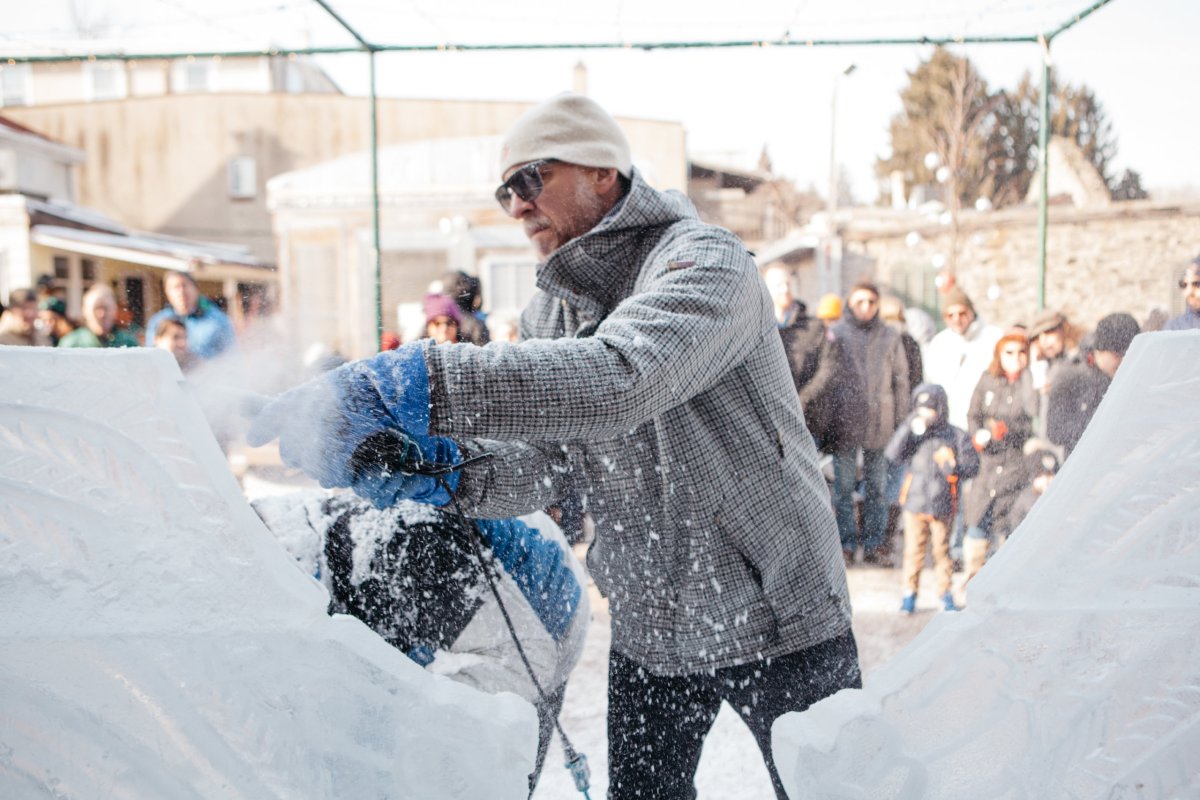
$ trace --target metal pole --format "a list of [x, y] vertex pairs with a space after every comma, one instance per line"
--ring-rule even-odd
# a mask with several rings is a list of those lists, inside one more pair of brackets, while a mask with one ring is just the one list
[[370, 116], [372, 211], [374, 261], [375, 307], [375, 339], [374, 347], [377, 351], [381, 345], [383, 328], [381, 244], [378, 159], [378, 126], [376, 80], [376, 50], [369, 50], [370, 76]]
[[9, 64], [112, 60], [129, 61], [175, 59], [188, 57], [247, 57], [281, 55], [315, 55], [348, 53], [363, 50], [417, 52], [473, 51], [596, 50], [655, 50], [741, 48], [861, 46], [886, 45], [907, 46], [1036, 43], [1053, 37], [1076, 25], [1113, 0], [1093, 0], [1089, 6], [1065, 21], [1048, 35], [991, 35], [939, 37], [917, 36], [910, 37], [810, 38], [799, 34], [773, 39], [760, 39], [713, 41], [571, 42], [543, 43], [479, 44], [446, 42], [420, 45], [374, 44], [367, 41], [325, 0], [313, 0], [357, 40], [361, 46], [307, 47], [271, 47], [258, 50], [228, 50], [145, 53], [67, 53], [54, 55], [0, 54], [0, 63]]
[[1041, 41], [1043, 52], [1042, 84], [1040, 102], [1039, 146], [1040, 176], [1039, 211], [1039, 225], [1038, 229], [1039, 245], [1037, 311], [1044, 310], [1046, 303], [1046, 282], [1048, 203], [1048, 151], [1050, 120], [1050, 88], [1051, 80], [1050, 39], [1043, 37]]
[[831, 233], [835, 228], [835, 217], [838, 203], [837, 192], [836, 130], [837, 124], [837, 111], [839, 80], [836, 76], [833, 83], [831, 97], [831, 113], [829, 161], [830, 159], [827, 205], [827, 212], [829, 219], [829, 226]]
[[314, 0], [336, 21], [360, 43], [362, 49], [369, 54], [371, 174], [373, 246], [374, 253], [373, 264], [375, 296], [374, 308], [375, 324], [374, 344], [368, 349], [368, 355], [378, 351], [381, 345], [383, 320], [382, 308], [380, 213], [379, 208], [378, 157], [378, 137], [376, 67], [375, 56], [380, 48], [367, 40], [358, 32], [324, 0]]
[[[839, 235], [836, 219], [838, 204], [838, 166], [836, 153], [838, 101], [839, 85], [842, 78], [850, 76], [857, 68], [856, 63], [850, 63], [834, 77], [831, 95], [830, 154], [828, 197], [827, 200], [828, 236], [826, 247], [827, 271], [827, 281], [822, 281], [822, 292], [841, 292], [841, 246], [837, 240]], [[834, 273], [835, 255], [838, 270]]]

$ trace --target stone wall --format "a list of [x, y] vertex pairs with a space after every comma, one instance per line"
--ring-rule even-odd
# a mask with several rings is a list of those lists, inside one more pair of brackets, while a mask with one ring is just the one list
[[[1200, 200], [1178, 206], [1136, 201], [1119, 203], [1102, 210], [1051, 209], [1047, 234], [1046, 306], [1062, 310], [1073, 323], [1088, 328], [1111, 311], [1127, 311], [1143, 323], [1154, 309], [1174, 315], [1183, 308], [1177, 282], [1186, 264], [1200, 253]], [[1038, 221], [1036, 208], [1028, 207], [1006, 211], [964, 214], [959, 224], [956, 266], [957, 281], [986, 320], [1004, 326], [1030, 320], [1036, 312], [1038, 292]], [[934, 280], [942, 265], [951, 266], [955, 238], [953, 226], [915, 216], [866, 212], [843, 228], [846, 251], [871, 260], [875, 279], [907, 297], [910, 305], [923, 305], [936, 311]]]

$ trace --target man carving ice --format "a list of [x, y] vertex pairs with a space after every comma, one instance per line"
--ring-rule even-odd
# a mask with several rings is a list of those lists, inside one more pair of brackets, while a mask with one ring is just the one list
[[[742, 243], [727, 230], [702, 223], [682, 195], [652, 189], [633, 166], [628, 142], [613, 118], [587, 97], [564, 93], [519, 117], [504, 139], [498, 201], [522, 225], [540, 257], [537, 294], [522, 314], [520, 342], [478, 346], [416, 343], [335, 370], [278, 398], [253, 421], [250, 442], [261, 444], [279, 436], [281, 457], [329, 486], [349, 486], [381, 507], [404, 498], [445, 505], [448, 487], [473, 516], [505, 517], [552, 505], [566, 483], [586, 493], [597, 532], [587, 560], [590, 573], [609, 601], [612, 620], [608, 720], [610, 798], [693, 798], [693, 779], [704, 740], [722, 702], [727, 700], [754, 732], [780, 798], [785, 797], [769, 751], [773, 719], [861, 681], [837, 529], [775, 324], [771, 299]], [[445, 488], [430, 477], [393, 468], [417, 458], [455, 464], [482, 453], [492, 454], [452, 474]], [[382, 440], [406, 454], [398, 459], [371, 448]]]

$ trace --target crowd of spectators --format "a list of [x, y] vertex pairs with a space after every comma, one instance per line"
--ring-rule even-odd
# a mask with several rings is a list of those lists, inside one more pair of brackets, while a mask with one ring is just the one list
[[120, 306], [113, 288], [106, 283], [95, 283], [84, 292], [81, 304], [81, 320], [71, 320], [64, 299], [55, 293], [50, 281], [39, 281], [37, 290], [22, 288], [10, 291], [7, 306], [0, 315], [0, 345], [49, 346], [65, 348], [100, 348], [157, 347], [171, 352], [183, 370], [188, 370], [198, 362], [236, 351], [237, 339], [232, 322], [215, 302], [201, 294], [193, 277], [185, 272], [168, 272], [163, 280], [163, 292], [168, 304], [149, 318], [144, 331], [134, 324], [128, 310]]
[[[1178, 317], [1149, 319], [1144, 327], [1126, 312], [1109, 313], [1090, 331], [1082, 331], [1059, 309], [1045, 309], [1004, 329], [983, 319], [964, 290], [951, 284], [940, 296], [941, 331], [925, 309], [908, 307], [867, 279], [858, 282], [842, 297], [831, 293], [820, 298], [814, 315], [794, 293], [789, 269], [771, 264], [762, 274], [774, 303], [777, 325], [809, 430], [827, 462], [832, 501], [846, 565], [898, 566], [896, 540], [903, 538], [904, 610], [912, 612], [927, 545], [932, 547], [939, 598], [946, 609], [958, 607], [949, 587], [950, 565], [959, 565], [969, 581], [1018, 525], [1078, 443], [1134, 337], [1144, 330], [1200, 330], [1200, 259], [1186, 266], [1178, 283], [1186, 308]], [[166, 305], [148, 319], [144, 332], [125, 326], [113, 288], [98, 282], [83, 295], [81, 321], [69, 318], [64, 300], [47, 283], [11, 291], [0, 317], [0, 344], [73, 348], [156, 347], [169, 351], [184, 370], [238, 348], [233, 323], [214, 301], [202, 295], [190, 274], [170, 271], [162, 281]], [[477, 277], [454, 271], [433, 284], [423, 300], [424, 328], [411, 336], [441, 343], [485, 344], [492, 340]], [[519, 339], [516, 321], [496, 318], [492, 322], [501, 341]], [[567, 535], [582, 536], [582, 509], [573, 507]], [[379, 350], [399, 348], [403, 337], [385, 330]]]
[[[868, 280], [858, 281], [842, 298], [829, 294], [820, 299], [815, 320], [793, 292], [789, 270], [770, 264], [762, 273], [775, 305], [777, 323], [809, 429], [830, 466], [831, 497], [847, 565], [903, 566], [902, 612], [913, 613], [927, 549], [931, 549], [939, 604], [948, 611], [961, 607], [950, 582], [955, 568], [964, 570], [966, 584], [1020, 524], [1079, 441], [1135, 337], [1144, 330], [1200, 329], [1200, 256], [1186, 267], [1179, 283], [1186, 309], [1179, 317], [1147, 321], [1145, 328], [1126, 312], [1108, 313], [1089, 331], [1080, 330], [1061, 310], [1045, 309], [1002, 328], [983, 319], [968, 294], [951, 282], [940, 295], [941, 332], [928, 312], [905, 305]], [[903, 539], [903, 559], [895, 558], [895, 540]]]

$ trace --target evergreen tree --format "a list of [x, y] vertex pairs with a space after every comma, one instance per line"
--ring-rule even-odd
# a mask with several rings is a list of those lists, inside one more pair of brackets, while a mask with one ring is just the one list
[[1112, 190], [1113, 199], [1118, 201], [1127, 200], [1137, 200], [1148, 199], [1149, 195], [1142, 185], [1140, 174], [1134, 170], [1126, 169]]
[[[1027, 71], [1014, 90], [992, 93], [969, 59], [938, 46], [927, 61], [908, 73], [909, 85], [901, 92], [902, 111], [890, 121], [891, 156], [877, 161], [876, 172], [882, 179], [899, 169], [909, 186], [943, 184], [943, 199], [952, 213], [982, 197], [997, 207], [1024, 202], [1039, 164], [1040, 86]], [[1118, 149], [1112, 125], [1094, 92], [1086, 86], [1061, 83], [1051, 77], [1050, 135], [1067, 137], [1077, 144], [1117, 199], [1144, 192], [1136, 175], [1116, 181], [1109, 175], [1109, 166]], [[937, 159], [927, 159], [928, 153], [936, 153]]]
[[[988, 145], [989, 159], [995, 174], [995, 186], [992, 199], [996, 206], [1023, 202], [1039, 164], [1038, 136], [1040, 128], [1040, 88], [1027, 70], [1014, 92], [1003, 92], [997, 108], [997, 122]], [[1116, 138], [1109, 120], [1093, 91], [1085, 85], [1061, 84], [1051, 75], [1050, 114], [1051, 136], [1061, 136], [1076, 142], [1087, 161], [1095, 167], [1111, 192], [1115, 192], [1116, 184], [1109, 174], [1109, 164], [1117, 152]]]

